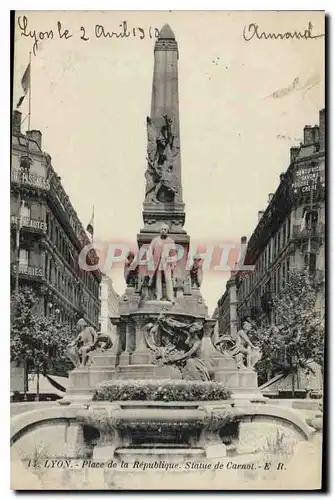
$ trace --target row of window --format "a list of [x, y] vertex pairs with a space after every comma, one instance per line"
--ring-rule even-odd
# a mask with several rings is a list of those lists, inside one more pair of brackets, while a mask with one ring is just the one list
[[63, 293], [68, 300], [76, 305], [78, 304], [79, 296], [79, 292], [80, 288], [74, 282], [73, 277], [63, 274], [55, 265], [53, 260], [47, 255], [45, 257], [45, 276], [50, 283], [58, 290]]
[[[46, 255], [45, 260], [45, 275], [49, 282], [58, 290], [73, 304], [77, 307], [83, 306], [81, 305], [82, 295], [80, 283], [75, 282], [73, 277], [69, 274], [65, 274], [55, 265], [53, 260]], [[94, 303], [90, 298], [87, 298], [84, 305], [88, 315], [92, 320], [96, 321], [99, 314], [99, 306]]]
[[240, 301], [244, 306], [262, 308], [264, 305], [264, 298], [269, 301], [273, 293], [274, 294], [279, 294], [283, 287], [288, 277], [289, 272], [290, 268], [290, 261], [288, 257], [276, 267], [268, 281], [264, 284], [260, 286], [257, 286], [249, 300], [243, 302], [243, 297], [241, 295]]
[[265, 291], [277, 294], [281, 291], [288, 277], [290, 266], [290, 262], [289, 258], [285, 259], [280, 265], [276, 267], [270, 279], [267, 283], [265, 287]]
[[275, 260], [281, 251], [286, 245], [290, 239], [291, 233], [291, 218], [289, 217], [282, 225], [274, 236], [271, 238], [256, 262], [254, 271], [250, 272], [243, 281], [239, 289], [239, 294], [242, 300], [246, 295], [250, 293], [259, 280]]
[[[273, 238], [271, 238], [261, 255], [257, 260], [254, 271], [250, 273], [244, 281], [240, 293], [243, 297], [249, 293], [261, 277], [267, 270], [275, 260], [290, 239], [291, 235], [291, 218], [289, 217], [282, 225]], [[317, 228], [319, 220], [319, 213], [317, 208], [305, 207], [302, 210], [301, 225], [300, 223], [299, 231], [308, 230], [314, 230]], [[316, 256], [312, 252], [311, 256], [306, 257], [309, 261], [308, 266], [311, 272], [315, 272], [316, 262]]]
[[88, 295], [84, 292], [84, 307], [87, 312], [88, 317], [93, 319], [91, 320], [93, 320], [95, 324], [97, 324], [100, 314], [100, 310], [98, 306], [94, 303]]
[[[75, 307], [79, 307], [82, 305], [80, 301], [82, 296], [79, 284], [75, 283], [73, 277], [64, 275], [55, 265], [52, 259], [50, 259], [46, 254], [45, 261], [44, 277], [70, 301]], [[89, 317], [96, 323], [99, 315], [99, 305], [92, 302], [92, 300], [87, 298], [85, 302], [85, 308]], [[19, 254], [19, 267], [23, 268], [30, 265], [30, 251], [21, 247]]]
[[[79, 265], [79, 258], [78, 254], [60, 226], [56, 221], [55, 217], [47, 211], [45, 223], [46, 223], [46, 232], [49, 239], [54, 244], [65, 260], [73, 269], [75, 273], [85, 284], [94, 296], [98, 297], [99, 291], [99, 284], [92, 274], [81, 269]], [[31, 218], [32, 214], [32, 204], [23, 200], [20, 207], [20, 217], [27, 220]], [[42, 205], [34, 202], [34, 209], [35, 217], [42, 219], [44, 218], [42, 214]]]
[[[244, 302], [244, 306], [248, 306], [252, 303], [252, 306], [260, 307], [264, 307], [264, 297], [266, 300], [271, 299], [272, 294], [278, 295], [284, 287], [289, 275], [290, 267], [290, 261], [288, 257], [275, 269], [270, 278], [263, 286], [257, 287], [249, 301]], [[304, 263], [309, 270], [311, 274], [315, 273], [316, 269], [316, 253], [311, 253], [309, 254], [305, 254]]]
[[[290, 267], [290, 262], [289, 258], [287, 258], [277, 266], [275, 270], [271, 273], [271, 277], [266, 284], [260, 286], [255, 289], [252, 295], [252, 302], [257, 306], [261, 306], [261, 297], [266, 293], [279, 293], [287, 279]], [[252, 291], [252, 286], [251, 273], [241, 284], [238, 290], [239, 301], [243, 302], [245, 297]]]
[[68, 264], [72, 267], [75, 273], [85, 284], [94, 296], [98, 297], [99, 291], [99, 284], [92, 274], [81, 269], [79, 265], [79, 254], [75, 251], [73, 246], [65, 235], [62, 229], [51, 214], [47, 213], [46, 215], [47, 229], [47, 234], [52, 243], [55, 245]]
[[273, 237], [269, 241], [256, 265], [256, 272], [257, 270], [257, 264], [259, 269], [261, 273], [265, 271], [270, 266], [272, 262], [274, 262], [281, 251], [286, 245], [290, 238], [291, 234], [291, 218], [289, 217], [282, 225]]

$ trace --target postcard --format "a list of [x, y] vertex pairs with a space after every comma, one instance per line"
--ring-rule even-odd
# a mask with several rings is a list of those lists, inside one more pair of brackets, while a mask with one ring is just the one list
[[10, 208], [11, 255], [10, 395], [11, 417], [11, 486], [13, 490], [320, 490], [324, 487], [322, 455], [325, 306], [325, 12], [317, 11], [18, 11], [13, 14], [14, 38], [12, 93]]

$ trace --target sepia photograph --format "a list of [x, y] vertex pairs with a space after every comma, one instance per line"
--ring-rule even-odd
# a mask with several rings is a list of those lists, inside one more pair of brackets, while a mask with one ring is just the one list
[[326, 272], [325, 250], [326, 154], [325, 54], [326, 20], [325, 11], [87, 10], [11, 11], [11, 17], [10, 268], [10, 478], [11, 490], [65, 491], [200, 491], [323, 490], [323, 437], [325, 368]]

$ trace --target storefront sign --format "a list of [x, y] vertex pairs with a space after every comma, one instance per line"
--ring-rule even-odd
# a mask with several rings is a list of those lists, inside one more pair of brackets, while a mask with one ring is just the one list
[[[29, 227], [33, 229], [38, 229], [44, 232], [48, 231], [47, 230], [47, 226], [46, 222], [33, 219], [32, 219], [28, 217], [22, 217], [21, 220], [21, 225], [24, 227]], [[12, 216], [11, 221], [14, 224], [20, 223], [20, 217], [18, 217]]]
[[310, 192], [311, 189], [315, 190], [318, 188], [325, 188], [325, 168], [323, 160], [318, 163], [315, 163], [308, 165], [301, 166], [294, 174], [294, 180], [292, 186], [294, 194], [302, 193], [306, 192]]
[[51, 189], [50, 188], [50, 183], [48, 179], [32, 172], [29, 173], [23, 172], [19, 170], [13, 169], [12, 172], [12, 181], [17, 183], [30, 185], [36, 187], [47, 190]]
[[[19, 264], [19, 274], [22, 275], [30, 276], [35, 277], [43, 277], [43, 270], [41, 267], [31, 266], [23, 264]], [[16, 274], [16, 264], [14, 265], [13, 266], [13, 273]]]

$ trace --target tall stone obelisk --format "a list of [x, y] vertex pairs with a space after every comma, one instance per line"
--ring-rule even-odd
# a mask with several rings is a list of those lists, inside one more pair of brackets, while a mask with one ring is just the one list
[[[145, 193], [142, 213], [144, 225], [137, 237], [137, 241], [139, 249], [144, 245], [148, 245], [160, 233], [162, 224], [167, 224], [169, 228], [169, 235], [175, 243], [184, 249], [183, 255], [176, 264], [173, 274], [173, 292], [176, 299], [176, 309], [203, 317], [207, 315], [207, 308], [200, 293], [200, 282], [192, 281], [190, 276], [189, 265], [193, 258], [190, 254], [190, 238], [183, 227], [185, 222], [185, 208], [182, 195], [181, 159], [179, 115], [178, 64], [179, 55], [177, 41], [169, 25], [164, 25], [160, 32], [154, 48], [154, 62], [152, 94], [150, 117], [147, 117], [147, 168], [145, 174]], [[144, 276], [138, 276], [138, 290], [142, 285]], [[155, 306], [165, 307], [163, 303]], [[154, 297], [149, 291], [149, 298]]]
[[183, 227], [185, 220], [184, 204], [182, 194], [180, 144], [179, 112], [178, 75], [178, 46], [174, 35], [169, 25], [164, 25], [154, 46], [154, 66], [152, 92], [151, 113], [147, 120], [148, 141], [145, 198], [143, 206], [143, 215], [144, 227], [138, 236], [139, 244], [150, 241], [150, 237], [157, 235], [162, 223], [167, 223], [176, 242], [187, 245], [189, 240]]

